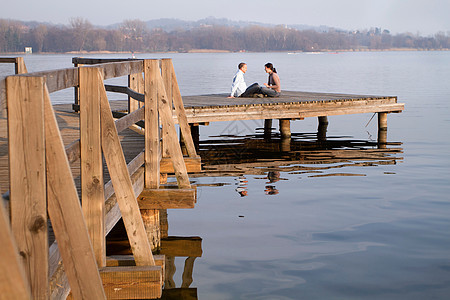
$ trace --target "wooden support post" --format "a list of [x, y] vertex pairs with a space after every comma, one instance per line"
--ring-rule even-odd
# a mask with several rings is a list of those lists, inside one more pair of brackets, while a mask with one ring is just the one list
[[[0, 203], [0, 240], [2, 244], [0, 248], [0, 286], [1, 298], [10, 300], [21, 299], [32, 299], [27, 277], [24, 270], [18, 254], [19, 252], [17, 248], [12, 235], [8, 218], [4, 208], [3, 203]], [[48, 268], [44, 268], [45, 272]]]
[[327, 116], [320, 116], [322, 117], [318, 117], [318, 130], [317, 135], [318, 141], [326, 141], [326, 136], [328, 124], [328, 120]]
[[[102, 86], [100, 95], [101, 97], [101, 115], [102, 137], [102, 147], [104, 155], [106, 161], [122, 216], [127, 232], [130, 243], [137, 265], [144, 266], [152, 266], [155, 264], [148, 239], [145, 230], [134, 192], [132, 183], [116, 129], [104, 86]], [[100, 77], [102, 82], [104, 79]]]
[[106, 266], [105, 217], [105, 206], [103, 182], [103, 166], [101, 144], [100, 100], [100, 91], [99, 86], [103, 85], [99, 78], [99, 68], [79, 68], [80, 137], [81, 158], [81, 195], [83, 211], [97, 262], [99, 268]]
[[47, 88], [45, 87], [46, 91], [44, 95], [46, 150], [48, 212], [51, 219], [53, 228], [63, 262], [65, 271], [69, 281], [71, 289], [75, 299], [105, 299], [102, 283], [98, 270], [95, 258], [75, 185], [72, 177], [72, 173], [69, 165], [60, 133]]
[[159, 209], [141, 209], [141, 214], [148, 239], [150, 243], [152, 249], [159, 249], [161, 240], [160, 235]]
[[9, 148], [11, 225], [34, 298], [44, 299], [48, 297], [48, 245], [46, 191], [45, 163], [44, 104], [44, 79], [39, 77], [7, 77], [7, 85]]
[[382, 112], [378, 113], [378, 148], [381, 149], [386, 149], [387, 137], [387, 113], [385, 112]]
[[158, 107], [157, 78], [159, 70], [158, 61], [156, 60], [144, 60], [145, 98], [145, 179], [145, 188], [152, 188], [154, 189], [159, 187], [160, 171], [160, 147], [159, 126]]
[[170, 156], [172, 160], [179, 188], [190, 188], [190, 184], [189, 179], [181, 150], [180, 146], [178, 142], [178, 138], [173, 120], [172, 110], [167, 100], [167, 96], [165, 92], [164, 83], [160, 74], [158, 74], [157, 78], [158, 86], [158, 109], [161, 119], [163, 126], [163, 132], [162, 136], [166, 138], [167, 148]]
[[290, 152], [291, 150], [291, 138], [289, 137], [282, 137], [280, 141], [280, 151], [283, 152]]
[[385, 112], [381, 112], [379, 113], [378, 114], [378, 129], [381, 130], [387, 130], [387, 113]]
[[166, 269], [165, 270], [165, 275], [164, 288], [167, 289], [172, 289], [176, 287], [175, 281], [174, 281], [173, 277], [176, 271], [175, 261], [175, 257], [166, 255], [165, 258], [166, 258], [165, 265]]
[[16, 57], [15, 70], [15, 74], [24, 74], [28, 73], [23, 57]]
[[[171, 59], [162, 59], [162, 72], [164, 79], [165, 88], [166, 92], [169, 91], [167, 95], [169, 99], [173, 99], [173, 107], [174, 107], [180, 129], [189, 157], [197, 157], [197, 155], [191, 132], [190, 127], [188, 123], [184, 106], [178, 84], [173, 64]], [[170, 107], [172, 107], [172, 103], [170, 100]]]
[[199, 129], [200, 126], [198, 125], [190, 124], [191, 134], [194, 144], [197, 150], [199, 149], [200, 134]]
[[273, 120], [271, 119], [265, 119], [264, 122], [264, 137], [266, 138], [270, 138], [271, 136], [272, 130], [272, 126]]
[[[128, 87], [138, 93], [144, 94], [144, 78], [142, 74], [143, 73], [137, 73], [135, 74], [130, 74], [128, 77]], [[143, 104], [137, 100], [134, 99], [130, 97], [128, 97], [128, 113], [130, 113], [140, 108]]]
[[279, 119], [279, 124], [281, 137], [290, 137], [291, 135], [290, 124], [290, 120], [288, 119]]

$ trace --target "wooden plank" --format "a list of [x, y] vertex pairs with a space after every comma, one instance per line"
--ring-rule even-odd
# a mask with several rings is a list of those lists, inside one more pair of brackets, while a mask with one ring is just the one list
[[[199, 157], [184, 157], [184, 161], [188, 173], [195, 173], [200, 172], [202, 171], [201, 162], [201, 158]], [[174, 173], [174, 170], [172, 160], [169, 158], [163, 158], [161, 159], [160, 168], [160, 172], [163, 173]]]
[[145, 118], [145, 111], [144, 107], [141, 107], [129, 114], [115, 121], [116, 126], [118, 133], [119, 133]]
[[140, 213], [130, 176], [127, 169], [127, 165], [123, 154], [120, 142], [106, 94], [106, 90], [102, 89], [100, 94], [101, 98], [102, 147], [104, 155], [106, 161], [122, 216], [125, 225], [132, 250], [138, 265], [154, 265], [154, 262], [149, 242], [147, 238], [145, 230]]
[[118, 77], [125, 76], [138, 73], [143, 72], [143, 60], [134, 60], [132, 61], [116, 62], [94, 65], [92, 66], [102, 68], [103, 72], [103, 79], [105, 80]]
[[173, 96], [173, 104], [180, 128], [181, 133], [184, 140], [189, 157], [196, 157], [197, 155], [195, 146], [193, 141], [191, 132], [186, 115], [183, 102], [179, 88], [174, 68], [171, 59], [166, 63], [168, 64], [167, 68], [172, 77], [170, 81], [171, 81], [170, 89]]
[[10, 189], [11, 225], [32, 291], [33, 297], [43, 299], [48, 297], [48, 247], [45, 160], [44, 121], [44, 79], [37, 77], [26, 78], [14, 76], [7, 78], [8, 119], [9, 141]]
[[194, 257], [202, 257], [202, 239], [199, 237], [180, 237], [170, 236], [161, 240], [161, 248], [160, 253], [169, 256]]
[[71, 287], [72, 292], [75, 298], [80, 299], [105, 299], [105, 296], [92, 247], [80, 204], [63, 144], [51, 103], [47, 88], [44, 95], [46, 150], [47, 170], [48, 212], [50, 217], [60, 253], [65, 267], [65, 271]]
[[161, 135], [166, 136], [167, 149], [172, 160], [176, 178], [177, 178], [178, 186], [181, 188], [190, 188], [189, 178], [187, 172], [182, 153], [181, 148], [179, 144], [177, 135], [172, 115], [172, 110], [168, 103], [166, 94], [165, 93], [164, 84], [161, 76], [158, 72], [157, 76], [158, 96], [158, 108], [161, 119], [163, 126], [162, 130], [166, 132]]
[[185, 209], [194, 208], [196, 201], [196, 189], [192, 188], [188, 189], [180, 189], [176, 188], [168, 189], [161, 188], [159, 189], [144, 189], [138, 197], [138, 204], [141, 209]]
[[98, 267], [104, 267], [106, 263], [105, 222], [105, 204], [103, 184], [103, 165], [101, 145], [100, 104], [100, 88], [104, 85], [99, 76], [99, 69], [93, 68], [81, 67], [79, 73], [80, 133], [81, 157], [81, 191], [82, 207], [88, 230], [91, 240]]
[[0, 57], [0, 63], [16, 63], [16, 57]]
[[[161, 59], [160, 62], [161, 69], [161, 73], [167, 98], [168, 104], [172, 111], [173, 108], [173, 94], [172, 89], [173, 91], [172, 72], [173, 71], [170, 65], [171, 59]], [[162, 124], [162, 138], [161, 136], [162, 158], [170, 157], [167, 142], [167, 130], [164, 129], [165, 124]]]
[[68, 69], [63, 69], [48, 71], [30, 73], [22, 76], [45, 77], [46, 79], [47, 88], [49, 91], [49, 93], [76, 86], [78, 85], [78, 68], [66, 68]]
[[162, 287], [163, 283], [162, 278], [162, 270], [161, 266], [135, 266], [133, 267], [107, 267], [100, 270], [104, 288], [108, 299], [151, 299], [160, 298], [162, 293]]
[[[137, 93], [144, 94], [144, 78], [142, 72], [134, 74], [130, 74], [128, 78], [128, 86]], [[144, 104], [130, 97], [128, 97], [128, 113], [130, 113], [140, 108], [140, 107]]]
[[158, 60], [145, 60], [144, 63], [145, 95], [145, 172], [145, 187], [150, 188], [159, 188], [160, 168], [160, 145], [159, 128], [158, 105], [158, 90], [157, 81], [159, 70]]
[[0, 297], [5, 300], [28, 299], [32, 299], [31, 293], [23, 266], [18, 255], [19, 251], [15, 243], [11, 232], [8, 218], [3, 204], [0, 204], [0, 240], [2, 244], [0, 248]]

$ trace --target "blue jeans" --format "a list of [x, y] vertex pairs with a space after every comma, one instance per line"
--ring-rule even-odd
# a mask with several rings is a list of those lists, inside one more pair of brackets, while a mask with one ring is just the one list
[[240, 97], [250, 97], [254, 95], [255, 94], [260, 94], [261, 92], [261, 87], [257, 84], [259, 83], [255, 83], [251, 85], [250, 85], [243, 94], [240, 95]]
[[282, 94], [272, 89], [266, 87], [262, 87], [260, 90], [260, 94], [261, 93], [268, 97], [278, 97]]

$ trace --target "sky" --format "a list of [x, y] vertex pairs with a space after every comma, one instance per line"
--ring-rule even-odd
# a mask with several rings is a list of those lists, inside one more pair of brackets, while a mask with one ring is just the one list
[[450, 0], [298, 0], [228, 0], [224, 1], [204, 0], [93, 0], [79, 0], [71, 2], [58, 0], [25, 0], [19, 1], [1, 0], [0, 18], [27, 21], [43, 21], [58, 24], [69, 24], [69, 19], [81, 17], [88, 20], [95, 25], [108, 25], [134, 19], [145, 21], [162, 18], [172, 18], [193, 21], [208, 17], [225, 18], [236, 21], [251, 21], [274, 24], [301, 24], [317, 26], [324, 25], [346, 30], [368, 29], [378, 27], [389, 30], [393, 33], [399, 33], [410, 32], [415, 34], [430, 35], [440, 32], [450, 32]]

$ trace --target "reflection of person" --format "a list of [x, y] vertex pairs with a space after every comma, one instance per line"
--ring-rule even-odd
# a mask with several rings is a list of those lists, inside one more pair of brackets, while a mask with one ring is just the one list
[[247, 189], [247, 185], [248, 181], [246, 180], [245, 176], [241, 176], [237, 179], [238, 181], [236, 191], [241, 195], [239, 196], [244, 197], [248, 195]]
[[266, 186], [265, 193], [267, 195], [275, 195], [279, 193], [279, 191], [274, 187], [276, 186]]
[[227, 98], [244, 97], [249, 97], [255, 94], [260, 93], [260, 88], [258, 84], [256, 83], [253, 84], [247, 88], [245, 81], [244, 76], [247, 70], [247, 64], [242, 62], [238, 64], [238, 70], [234, 76], [233, 79], [231, 89], [231, 93], [229, 97]]
[[280, 180], [280, 172], [278, 171], [270, 171], [269, 173], [268, 171], [267, 178], [270, 181], [267, 183], [272, 183], [276, 182]]
[[268, 83], [264, 83], [265, 87], [262, 87], [260, 92], [264, 95], [268, 97], [279, 97], [281, 94], [281, 86], [280, 79], [275, 68], [274, 68], [272, 63], [268, 63], [266, 64], [265, 65], [265, 70], [269, 75], [268, 79]]

